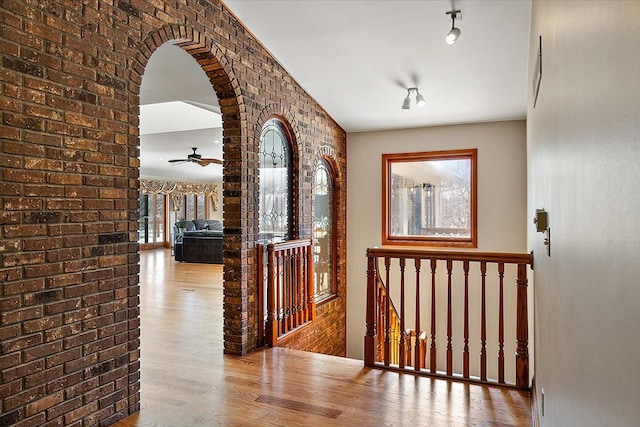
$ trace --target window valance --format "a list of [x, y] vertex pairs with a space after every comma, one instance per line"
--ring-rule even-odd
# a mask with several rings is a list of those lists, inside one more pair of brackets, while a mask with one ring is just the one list
[[218, 184], [202, 183], [155, 180], [140, 179], [140, 192], [151, 194], [158, 193], [168, 195], [171, 199], [174, 211], [180, 210], [182, 202], [182, 196], [188, 194], [202, 194], [211, 197], [214, 211], [218, 211]]

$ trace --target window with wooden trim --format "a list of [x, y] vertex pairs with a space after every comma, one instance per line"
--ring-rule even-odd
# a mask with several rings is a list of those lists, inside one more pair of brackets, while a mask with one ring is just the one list
[[435, 246], [477, 247], [477, 149], [411, 153], [387, 154], [382, 155], [383, 179], [383, 244], [401, 244]]
[[315, 299], [317, 303], [336, 295], [335, 264], [335, 221], [334, 180], [331, 167], [328, 161], [324, 158], [319, 161], [315, 175], [314, 184], [314, 202], [313, 247]]

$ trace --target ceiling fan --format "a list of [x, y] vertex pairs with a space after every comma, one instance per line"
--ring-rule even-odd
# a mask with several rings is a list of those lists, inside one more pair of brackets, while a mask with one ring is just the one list
[[196, 153], [197, 147], [192, 147], [193, 153], [188, 155], [186, 159], [176, 159], [168, 160], [169, 163], [177, 164], [184, 163], [196, 163], [204, 167], [210, 164], [222, 164], [222, 160], [218, 159], [210, 158], [204, 158], [199, 154]]

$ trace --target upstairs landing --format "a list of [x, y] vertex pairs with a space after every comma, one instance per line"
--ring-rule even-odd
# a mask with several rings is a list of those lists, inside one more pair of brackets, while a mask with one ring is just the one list
[[141, 252], [141, 411], [116, 424], [120, 427], [201, 426], [381, 426], [531, 426], [529, 393], [504, 388], [480, 386], [365, 368], [362, 361], [280, 348], [260, 350], [241, 357], [222, 354], [222, 265], [177, 263], [172, 260], [168, 249]]

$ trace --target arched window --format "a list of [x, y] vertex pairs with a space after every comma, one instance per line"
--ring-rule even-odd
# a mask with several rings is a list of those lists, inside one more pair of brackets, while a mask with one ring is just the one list
[[315, 296], [316, 302], [326, 299], [336, 294], [335, 287], [334, 263], [335, 258], [334, 241], [335, 236], [334, 227], [334, 187], [331, 167], [326, 159], [320, 159], [314, 179], [314, 223], [313, 227], [314, 247], [314, 273]]
[[260, 183], [259, 192], [260, 196], [259, 211], [260, 240], [265, 240], [273, 242], [283, 241], [290, 238], [291, 218], [292, 213], [291, 198], [291, 151], [286, 130], [281, 122], [276, 119], [271, 119], [266, 122], [261, 132], [259, 155], [260, 164], [259, 169]]

